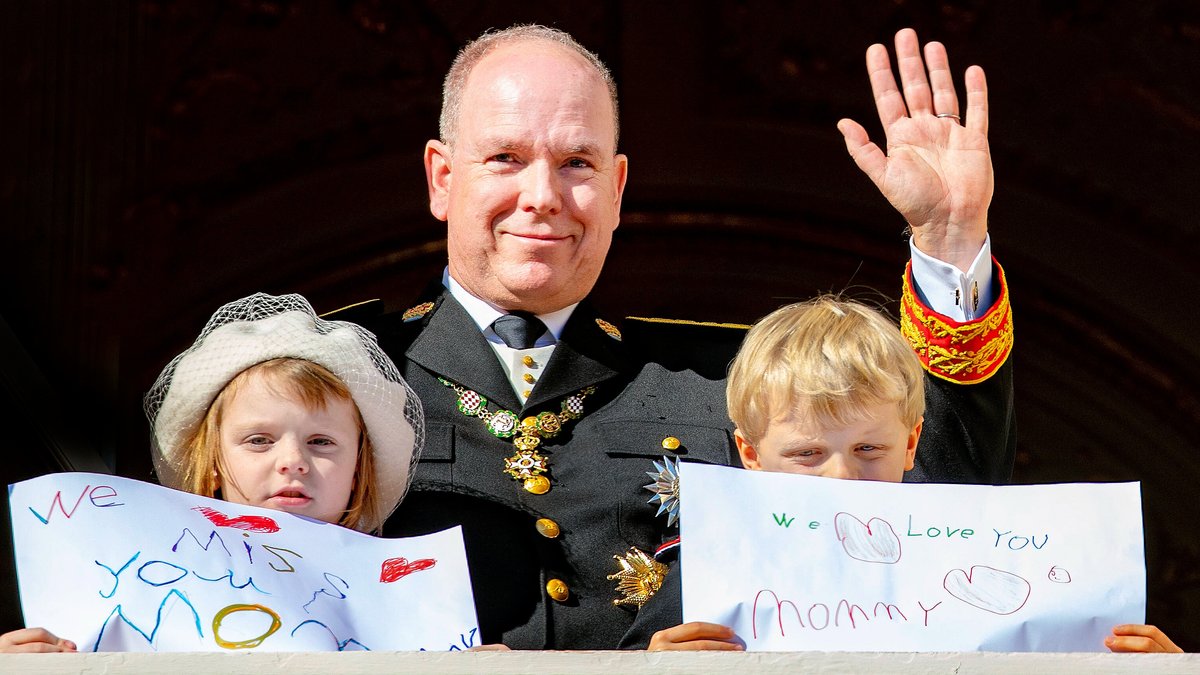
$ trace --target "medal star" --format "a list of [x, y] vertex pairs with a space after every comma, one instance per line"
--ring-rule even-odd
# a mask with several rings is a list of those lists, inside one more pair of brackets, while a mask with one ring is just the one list
[[669, 528], [678, 522], [680, 487], [678, 473], [678, 463], [665, 456], [662, 463], [654, 460], [653, 464], [656, 471], [652, 472], [644, 472], [655, 482], [642, 486], [655, 494], [646, 503], [653, 504], [658, 503], [658, 510], [655, 515], [667, 514]]
[[633, 606], [640, 609], [660, 588], [668, 572], [669, 568], [635, 547], [631, 547], [624, 557], [617, 555], [612, 556], [622, 570], [606, 577], [617, 582], [616, 590], [624, 596], [613, 601], [615, 606]]

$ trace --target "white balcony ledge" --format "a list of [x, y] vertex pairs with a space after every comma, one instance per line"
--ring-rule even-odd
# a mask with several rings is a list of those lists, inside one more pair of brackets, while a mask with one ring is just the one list
[[952, 653], [761, 652], [757, 653], [690, 652], [662, 653], [604, 651], [544, 652], [420, 653], [406, 652], [304, 653], [106, 653], [23, 655], [0, 655], [0, 673], [206, 673], [268, 675], [274, 673], [297, 675], [335, 673], [444, 674], [467, 673], [511, 674], [634, 675], [677, 675], [699, 673], [780, 673], [817, 672], [935, 674], [1009, 673], [1013, 675], [1096, 673], [1135, 673], [1149, 675], [1200, 671], [1200, 655], [1186, 654], [1010, 653], [977, 652]]

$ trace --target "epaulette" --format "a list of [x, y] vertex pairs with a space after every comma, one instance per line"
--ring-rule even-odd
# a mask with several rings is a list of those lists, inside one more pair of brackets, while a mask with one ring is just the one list
[[620, 341], [623, 339], [621, 332], [615, 325], [603, 319], [597, 318], [594, 320], [598, 326], [610, 337], [615, 340]]
[[729, 364], [736, 354], [750, 326], [743, 324], [640, 317], [626, 317], [624, 324], [624, 343], [630, 351], [674, 369], [691, 369], [711, 379], [724, 379]]
[[417, 321], [433, 310], [437, 303], [431, 301], [419, 304], [404, 311], [401, 318], [403, 322], [408, 322]]
[[382, 299], [372, 299], [353, 304], [321, 314], [321, 318], [327, 320], [338, 320], [361, 324], [365, 323], [382, 315], [386, 306]]
[[901, 305], [901, 329], [926, 370], [935, 377], [961, 384], [975, 384], [987, 380], [1005, 363], [1013, 347], [1013, 323], [1005, 274], [997, 261], [993, 260], [997, 274], [998, 298], [986, 314], [976, 320], [960, 322], [934, 311], [920, 302], [915, 293], [911, 276], [911, 261], [904, 275]]

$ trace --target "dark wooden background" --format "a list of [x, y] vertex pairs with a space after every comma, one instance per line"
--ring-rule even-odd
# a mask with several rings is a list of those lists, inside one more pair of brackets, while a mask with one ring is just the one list
[[[1184, 0], [1109, 3], [1089, 0], [672, 3], [623, 1], [581, 3], [342, 0], [14, 0], [0, 3], [0, 281], [0, 404], [6, 429], [4, 482], [65, 468], [100, 470], [152, 480], [140, 395], [168, 359], [188, 344], [217, 305], [255, 291], [302, 292], [322, 311], [375, 296], [400, 309], [445, 265], [444, 226], [429, 216], [420, 159], [424, 141], [435, 134], [441, 78], [458, 47], [486, 28], [533, 20], [567, 29], [614, 67], [622, 99], [622, 150], [630, 156], [631, 175], [621, 227], [595, 297], [614, 321], [633, 314], [749, 322], [789, 299], [847, 289], [861, 297], [895, 299], [906, 251], [900, 219], [851, 164], [834, 123], [853, 116], [879, 136], [862, 60], [865, 47], [908, 25], [948, 46], [954, 71], [980, 63], [989, 76], [997, 189], [991, 216], [994, 250], [1009, 272], [1015, 310], [1020, 482], [1142, 480], [1151, 621], [1165, 627], [1183, 646], [1200, 649], [1200, 462], [1200, 342], [1196, 338], [1200, 123], [1200, 6]], [[10, 553], [0, 548], [0, 630], [19, 625]]]

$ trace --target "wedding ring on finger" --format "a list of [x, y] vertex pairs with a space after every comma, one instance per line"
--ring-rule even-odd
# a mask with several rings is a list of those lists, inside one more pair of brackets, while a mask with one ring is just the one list
[[952, 119], [956, 122], [961, 123], [961, 119], [958, 114], [950, 113], [937, 113], [934, 117], [941, 118], [947, 118]]

